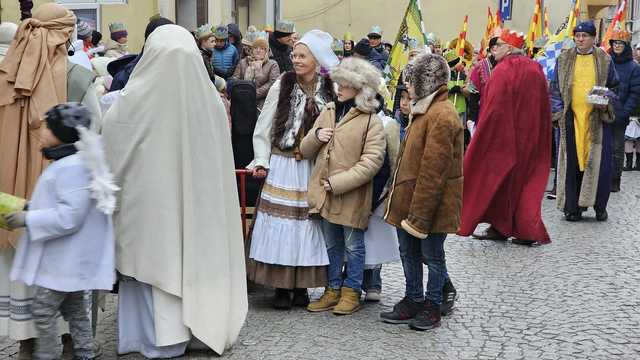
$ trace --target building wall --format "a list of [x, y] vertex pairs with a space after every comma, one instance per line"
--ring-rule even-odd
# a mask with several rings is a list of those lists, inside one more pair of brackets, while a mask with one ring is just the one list
[[[394, 40], [409, 0], [304, 0], [282, 0], [282, 18], [296, 22], [297, 31], [303, 33], [316, 27], [330, 32], [336, 37], [342, 38], [344, 33], [349, 32], [357, 39], [365, 36], [373, 24], [382, 26], [386, 40]], [[459, 0], [453, 1], [431, 0], [421, 0], [422, 12], [427, 32], [435, 32], [446, 42], [456, 38], [461, 29], [464, 15], [469, 15], [468, 39], [475, 45], [479, 44], [484, 32], [487, 20], [487, 7], [491, 6], [493, 13], [498, 5], [498, 0]], [[505, 26], [521, 32], [527, 33], [535, 4], [535, 0], [513, 0], [514, 6], [511, 21], [506, 21]], [[543, 0], [549, 11], [550, 31], [555, 31], [569, 13], [570, 4], [569, 0]], [[610, 5], [615, 4], [617, 0], [582, 0], [583, 8], [581, 12], [583, 17], [588, 17], [588, 8], [591, 3]]]

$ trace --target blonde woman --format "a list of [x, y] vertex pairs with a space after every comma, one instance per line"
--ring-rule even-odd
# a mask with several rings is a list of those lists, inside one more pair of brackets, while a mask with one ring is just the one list
[[259, 37], [252, 43], [251, 50], [251, 56], [242, 59], [236, 69], [233, 75], [233, 79], [253, 81], [256, 87], [256, 93], [257, 107], [261, 110], [271, 87], [280, 75], [280, 71], [277, 62], [268, 58], [269, 48], [265, 33], [264, 37]]

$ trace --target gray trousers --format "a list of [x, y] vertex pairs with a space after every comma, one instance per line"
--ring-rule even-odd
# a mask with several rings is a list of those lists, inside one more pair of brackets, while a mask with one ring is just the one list
[[614, 153], [613, 180], [620, 180], [622, 176], [623, 169], [625, 157], [625, 134], [626, 126], [619, 124], [613, 124], [613, 139]]
[[32, 307], [32, 312], [38, 336], [34, 355], [34, 359], [52, 360], [61, 358], [62, 353], [57, 330], [56, 317], [59, 311], [69, 324], [74, 350], [74, 356], [84, 358], [93, 358], [97, 356], [97, 346], [93, 339], [91, 315], [92, 295], [91, 291], [68, 292], [61, 292], [37, 286]]

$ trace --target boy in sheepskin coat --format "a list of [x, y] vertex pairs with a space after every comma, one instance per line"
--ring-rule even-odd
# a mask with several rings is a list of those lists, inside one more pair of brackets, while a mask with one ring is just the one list
[[[389, 312], [381, 313], [381, 320], [390, 323], [408, 323], [411, 328], [418, 330], [427, 330], [440, 325], [441, 311], [440, 307], [443, 302], [443, 288], [449, 277], [445, 261], [444, 242], [448, 233], [455, 233], [458, 228], [461, 216], [463, 179], [462, 175], [464, 131], [453, 104], [448, 99], [447, 85], [450, 75], [449, 65], [441, 55], [425, 54], [417, 57], [410, 69], [408, 91], [413, 102], [410, 120], [401, 149], [389, 197], [385, 219], [389, 223], [397, 227], [400, 250], [406, 281], [405, 297]], [[425, 259], [429, 270], [426, 295], [423, 290], [423, 263]]]
[[99, 136], [89, 130], [91, 119], [90, 110], [78, 103], [58, 104], [46, 113], [46, 126], [42, 126], [41, 133], [44, 157], [54, 162], [47, 167], [38, 180], [27, 211], [14, 212], [5, 217], [10, 229], [27, 228], [19, 242], [10, 276], [11, 281], [19, 281], [36, 288], [32, 310], [38, 335], [34, 359], [59, 359], [61, 354], [56, 328], [58, 311], [69, 322], [76, 359], [92, 359], [100, 355], [98, 345], [93, 341], [91, 321], [89, 316], [91, 304], [91, 290], [111, 290], [115, 280], [115, 246], [111, 214], [115, 207], [115, 186], [105, 161]]
[[[301, 143], [300, 150], [304, 158], [316, 158], [308, 188], [309, 213], [321, 215], [329, 260], [328, 285], [321, 299], [308, 305], [308, 311], [319, 312], [333, 309], [334, 314], [346, 315], [354, 313], [360, 306], [359, 301], [362, 288], [365, 255], [364, 232], [368, 225], [372, 205], [373, 179], [383, 165], [385, 152], [385, 140], [382, 122], [375, 113], [380, 103], [375, 99], [381, 73], [367, 61], [356, 58], [347, 58], [331, 72], [331, 78], [339, 84], [338, 102], [327, 105]], [[347, 262], [347, 277], [343, 281], [342, 272], [345, 255]]]

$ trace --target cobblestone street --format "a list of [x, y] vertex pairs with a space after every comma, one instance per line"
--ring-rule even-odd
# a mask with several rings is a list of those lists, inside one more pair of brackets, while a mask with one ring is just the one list
[[[622, 192], [611, 196], [608, 222], [597, 223], [592, 209], [586, 215], [586, 220], [575, 224], [564, 221], [553, 200], [544, 200], [544, 216], [553, 244], [530, 248], [511, 244], [452, 237], [446, 243], [449, 271], [460, 295], [456, 310], [436, 330], [422, 333], [409, 330], [406, 325], [395, 326], [381, 323], [378, 319], [379, 312], [388, 309], [403, 296], [404, 284], [401, 264], [386, 265], [383, 272], [384, 286], [382, 303], [368, 304], [353, 316], [337, 317], [329, 313], [311, 314], [302, 309], [282, 312], [270, 308], [270, 291], [258, 289], [250, 293], [250, 312], [238, 343], [222, 357], [230, 359], [516, 359], [640, 359], [640, 194], [640, 172], [625, 173]], [[99, 326], [98, 339], [103, 345], [106, 359], [116, 358], [116, 314], [112, 297], [105, 320]], [[4, 338], [0, 343], [0, 358], [10, 358], [16, 354], [17, 346]], [[194, 353], [187, 358], [209, 358], [214, 354]], [[315, 289], [311, 296], [319, 298], [322, 289]], [[135, 355], [122, 359], [138, 359]]]

